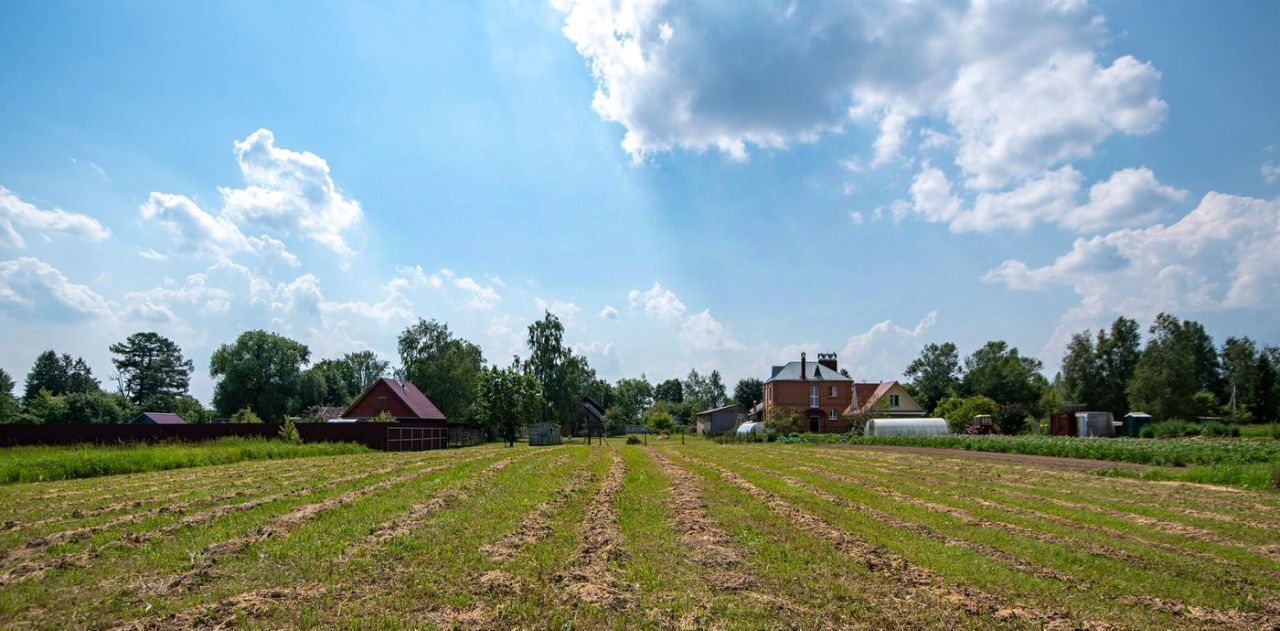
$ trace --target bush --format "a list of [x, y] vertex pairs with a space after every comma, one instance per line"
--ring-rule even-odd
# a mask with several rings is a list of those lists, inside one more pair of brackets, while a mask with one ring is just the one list
[[671, 414], [660, 407], [655, 406], [647, 412], [645, 419], [648, 427], [655, 432], [660, 433], [669, 433], [675, 429], [675, 423]]
[[298, 430], [292, 419], [286, 417], [280, 428], [279, 433], [281, 440], [293, 444], [301, 444], [302, 441]]
[[797, 413], [791, 409], [783, 408], [774, 412], [769, 419], [765, 420], [765, 426], [768, 431], [768, 440], [772, 441], [776, 435], [795, 434], [799, 428], [799, 418]]
[[[978, 395], [960, 399], [953, 397], [948, 397], [942, 400], [935, 408], [935, 415], [947, 419], [949, 427], [952, 433], [960, 434], [964, 432], [964, 428], [973, 422], [973, 417], [979, 415], [997, 415], [999, 407], [993, 399], [982, 395]], [[1025, 419], [1025, 408], [1022, 415]]]
[[233, 414], [228, 421], [231, 423], [250, 423], [259, 424], [263, 423], [263, 420], [255, 414], [250, 406], [246, 406]]
[[1280, 463], [1280, 442], [1267, 441], [1216, 440], [1173, 438], [1165, 440], [1139, 440], [1022, 435], [1014, 436], [947, 435], [918, 437], [899, 436], [881, 437], [851, 437], [849, 443], [949, 448], [983, 451], [1119, 461], [1165, 466], [1231, 464]]
[[993, 420], [1000, 433], [1010, 435], [1022, 433], [1026, 429], [1028, 412], [1025, 406], [1017, 403], [1005, 403], [999, 405]]

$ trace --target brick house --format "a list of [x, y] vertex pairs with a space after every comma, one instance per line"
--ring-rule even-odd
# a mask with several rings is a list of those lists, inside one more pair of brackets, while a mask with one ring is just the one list
[[805, 353], [801, 353], [801, 360], [790, 362], [783, 366], [774, 366], [770, 378], [763, 383], [762, 419], [766, 421], [774, 419], [781, 414], [789, 412], [796, 414], [800, 421], [800, 430], [816, 433], [848, 432], [850, 421], [842, 415], [854, 402], [854, 384], [851, 378], [839, 372], [836, 353], [818, 353], [818, 362], [809, 362]]
[[342, 418], [368, 420], [378, 417], [384, 411], [399, 421], [437, 421], [442, 428], [447, 421], [446, 417], [412, 382], [382, 378], [375, 382], [342, 414]]

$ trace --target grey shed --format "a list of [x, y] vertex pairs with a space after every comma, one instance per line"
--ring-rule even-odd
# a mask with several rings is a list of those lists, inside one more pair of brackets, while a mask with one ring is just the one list
[[531, 446], [537, 446], [558, 445], [562, 443], [562, 435], [560, 425], [548, 422], [540, 422], [528, 426], [528, 444]]

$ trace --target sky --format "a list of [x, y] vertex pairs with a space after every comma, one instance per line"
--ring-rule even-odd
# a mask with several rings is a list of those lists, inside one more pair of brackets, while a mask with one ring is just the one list
[[267, 329], [307, 343], [314, 361], [368, 348], [396, 363], [396, 335], [417, 318], [442, 320], [500, 365], [524, 352], [525, 327], [548, 309], [566, 322], [566, 341], [608, 380], [644, 374], [652, 381], [718, 368], [730, 384], [807, 353], [836, 352], [857, 380], [896, 379], [925, 343], [954, 341], [964, 353], [1001, 338], [1056, 370], [1069, 335], [1127, 315], [1146, 326], [1161, 310], [1201, 321], [1219, 341], [1233, 335], [1280, 342], [1280, 2], [958, 2], [497, 0], [472, 2], [8, 2], [0, 13], [0, 365], [20, 382], [37, 354], [49, 348], [83, 357], [110, 388], [110, 345], [137, 331], [157, 331], [176, 340], [195, 363], [192, 394], [210, 401], [209, 355], [247, 329]]

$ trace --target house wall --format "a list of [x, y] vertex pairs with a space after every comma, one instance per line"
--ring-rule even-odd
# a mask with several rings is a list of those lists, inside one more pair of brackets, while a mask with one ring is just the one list
[[[819, 389], [818, 408], [820, 412], [819, 433], [842, 432], [849, 430], [849, 421], [840, 415], [851, 404], [853, 396], [853, 382], [841, 381], [797, 380], [795, 381], [772, 381], [764, 384], [764, 420], [770, 420], [785, 410], [793, 410], [800, 420], [800, 431], [809, 431], [810, 393], [810, 388], [816, 385]], [[835, 409], [836, 421], [829, 420], [831, 409]], [[829, 389], [832, 385], [836, 388], [835, 397], [830, 396]]]
[[385, 397], [385, 410], [395, 418], [417, 418], [417, 414], [411, 410], [385, 382], [378, 382], [367, 395], [355, 404], [349, 411], [348, 418], [376, 418], [384, 408], [379, 406], [379, 397]]
[[[904, 388], [899, 384], [894, 384], [883, 397], [886, 403], [885, 412], [889, 414], [910, 415], [924, 415], [925, 411]], [[899, 405], [895, 407], [889, 404], [890, 399], [890, 395], [898, 395], [899, 399]]]

